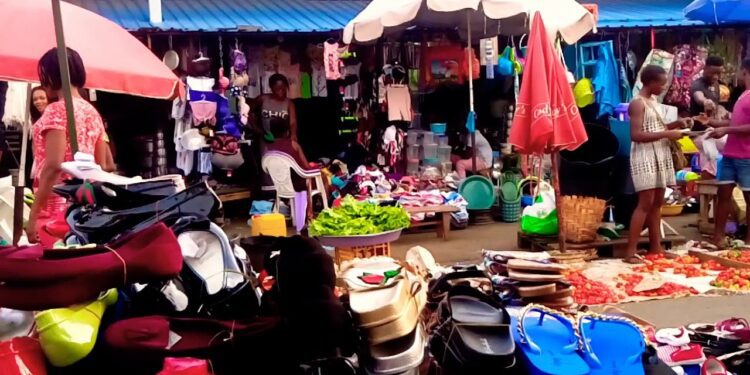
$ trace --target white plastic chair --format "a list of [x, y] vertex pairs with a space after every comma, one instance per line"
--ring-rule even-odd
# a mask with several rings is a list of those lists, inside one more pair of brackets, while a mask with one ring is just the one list
[[[328, 208], [327, 196], [320, 170], [303, 170], [291, 156], [285, 153], [277, 151], [270, 151], [265, 153], [262, 159], [262, 167], [265, 172], [269, 174], [274, 184], [276, 192], [276, 201], [274, 207], [274, 212], [278, 212], [281, 199], [288, 199], [293, 210], [294, 206], [295, 190], [292, 181], [292, 171], [302, 178], [309, 179], [314, 179], [315, 183], [313, 189], [308, 188], [308, 193], [312, 197], [320, 193], [322, 199], [324, 208]], [[294, 213], [292, 217], [294, 222]]]

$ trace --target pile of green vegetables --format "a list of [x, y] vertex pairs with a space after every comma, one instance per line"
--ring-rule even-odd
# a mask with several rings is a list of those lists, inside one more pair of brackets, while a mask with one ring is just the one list
[[381, 206], [376, 203], [358, 201], [349, 195], [342, 200], [341, 206], [324, 210], [312, 221], [309, 227], [309, 235], [314, 236], [349, 236], [375, 234], [398, 229], [407, 228], [410, 224], [410, 217], [402, 207], [388, 206]]

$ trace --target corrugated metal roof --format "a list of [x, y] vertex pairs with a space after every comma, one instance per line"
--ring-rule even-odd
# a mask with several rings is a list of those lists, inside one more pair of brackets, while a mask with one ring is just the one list
[[187, 31], [222, 31], [245, 30], [272, 32], [302, 32], [325, 31], [342, 29], [347, 22], [353, 18], [367, 5], [369, 1], [355, 0], [174, 0], [162, 0], [163, 23], [153, 24], [149, 23], [148, 0], [64, 0], [93, 11], [116, 22], [124, 28], [133, 31], [147, 29]]
[[683, 10], [692, 0], [578, 0], [582, 3], [594, 3], [599, 5], [599, 17], [598, 28], [624, 28], [647, 27], [668, 27], [681, 26], [704, 25], [702, 22], [689, 20], [685, 18]]
[[[133, 31], [147, 29], [187, 31], [213, 31], [256, 30], [270, 32], [302, 32], [325, 31], [342, 29], [346, 23], [356, 16], [369, 2], [365, 0], [161, 0], [164, 22], [160, 24], [150, 24], [148, 12], [148, 0], [64, 0], [93, 11], [110, 19], [127, 29]], [[703, 25], [702, 22], [685, 19], [682, 9], [692, 0], [578, 0], [583, 3], [595, 3], [599, 5], [599, 28], [669, 27], [680, 26]]]

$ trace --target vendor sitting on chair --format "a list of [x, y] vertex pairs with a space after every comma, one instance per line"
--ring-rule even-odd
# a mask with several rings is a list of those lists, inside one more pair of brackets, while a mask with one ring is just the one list
[[[301, 168], [307, 170], [317, 169], [319, 167], [308, 162], [300, 145], [290, 137], [291, 128], [288, 119], [274, 118], [270, 120], [270, 132], [274, 139], [267, 142], [265, 152], [281, 152], [291, 156]], [[292, 171], [291, 174], [293, 186], [296, 192], [308, 191], [309, 181]], [[307, 216], [312, 219], [313, 213], [311, 197], [308, 194]], [[327, 185], [325, 179], [323, 185]], [[328, 190], [328, 185], [324, 187]]]
[[454, 163], [456, 172], [461, 181], [467, 177], [467, 170], [472, 172], [473, 164], [473, 158], [476, 154], [476, 167], [475, 174], [481, 171], [492, 167], [492, 149], [489, 143], [483, 135], [479, 131], [475, 131], [475, 148], [470, 147], [471, 141], [471, 135], [466, 133], [464, 137], [467, 141], [467, 145], [457, 152], [454, 148], [454, 152], [451, 156], [451, 161]]

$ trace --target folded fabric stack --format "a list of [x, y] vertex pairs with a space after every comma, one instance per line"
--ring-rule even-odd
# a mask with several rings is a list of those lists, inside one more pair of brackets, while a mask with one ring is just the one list
[[422, 362], [424, 357], [425, 336], [424, 329], [420, 323], [420, 315], [426, 303], [426, 286], [423, 279], [406, 269], [392, 258], [384, 257], [375, 257], [366, 259], [355, 259], [342, 265], [339, 278], [349, 292], [349, 303], [358, 325], [365, 333], [369, 346], [369, 352], [366, 361], [368, 369], [372, 374], [398, 374], [415, 370]]

